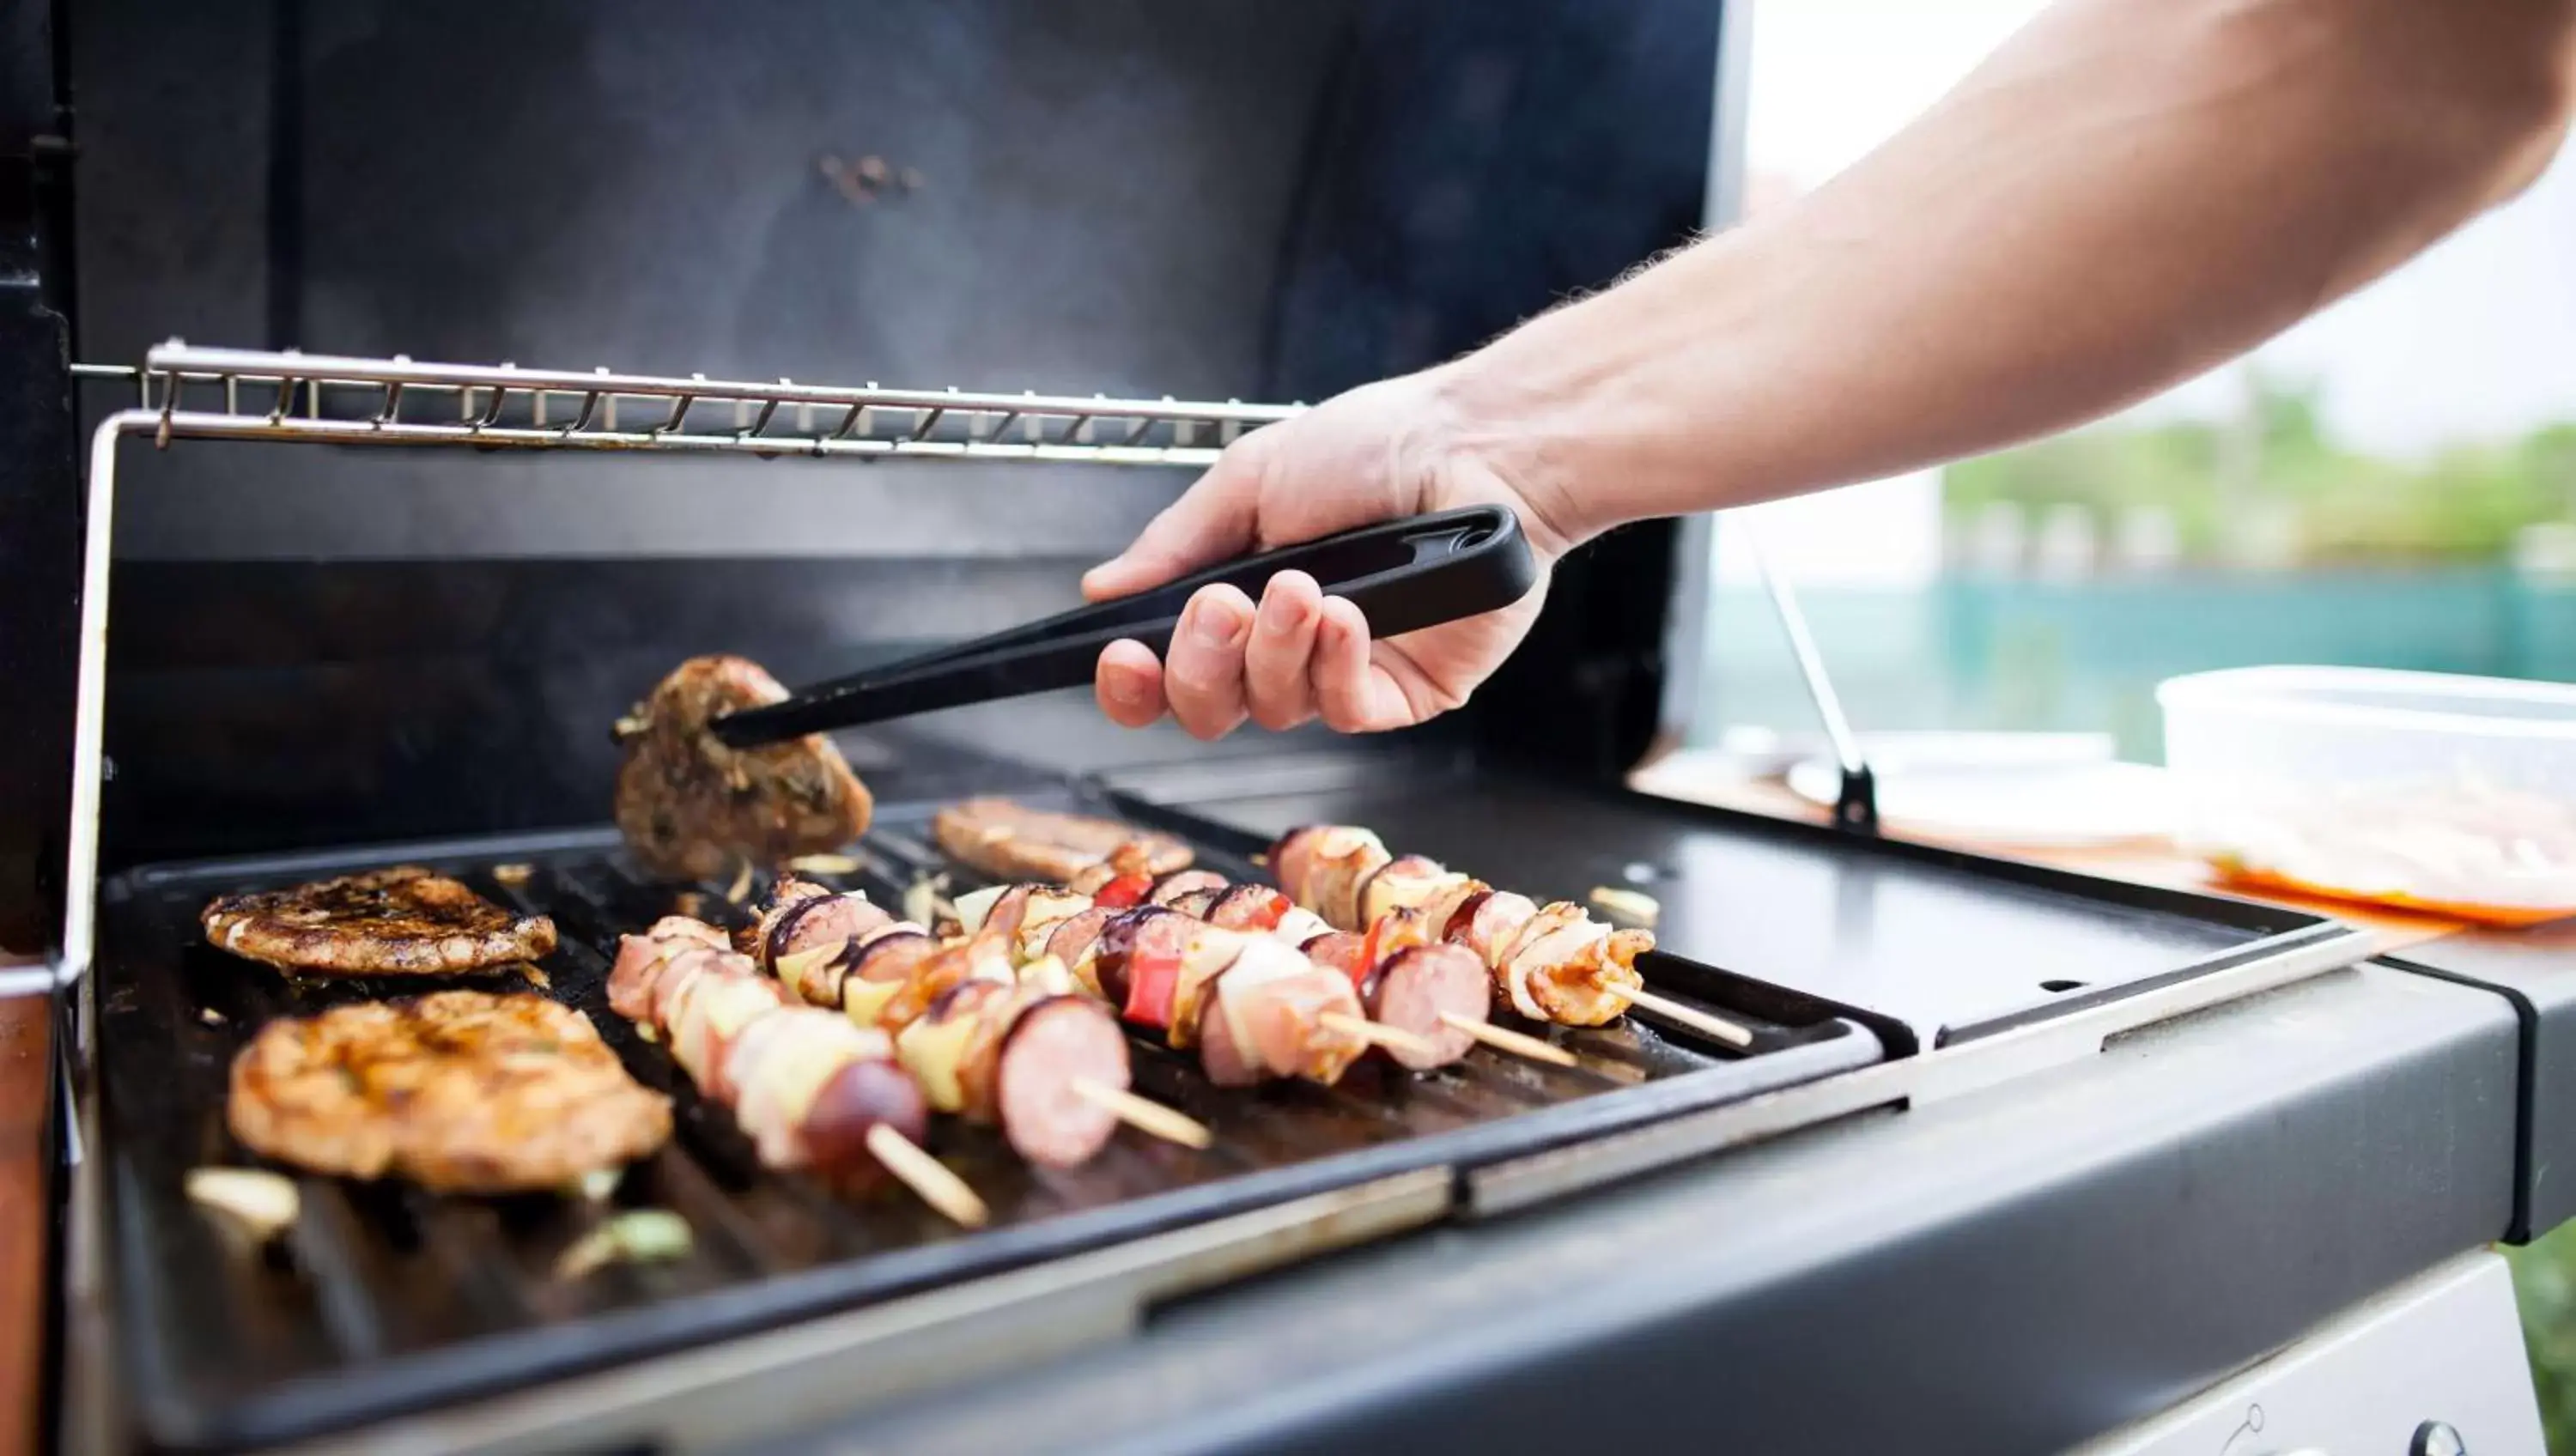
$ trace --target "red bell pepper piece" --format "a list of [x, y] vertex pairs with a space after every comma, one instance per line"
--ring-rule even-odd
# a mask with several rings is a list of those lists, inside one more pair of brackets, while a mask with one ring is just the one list
[[1142, 903], [1150, 892], [1153, 881], [1151, 876], [1138, 874], [1120, 876], [1108, 882], [1093, 898], [1093, 903], [1098, 907], [1116, 910], [1130, 909]]

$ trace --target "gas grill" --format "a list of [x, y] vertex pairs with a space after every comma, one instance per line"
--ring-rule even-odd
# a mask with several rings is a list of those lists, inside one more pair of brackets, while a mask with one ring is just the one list
[[[807, 53], [789, 60], [680, 5], [530, 22], [553, 42], [498, 65], [483, 38], [363, 5], [325, 15], [282, 0], [271, 12], [267, 288], [266, 348], [151, 339], [242, 318], [211, 281], [142, 257], [143, 220], [228, 215], [215, 143], [185, 136], [213, 19], [150, 26], [110, 5], [64, 60], [92, 91], [101, 155], [195, 157], [219, 175], [159, 194], [112, 176], [83, 205], [84, 358], [13, 352], [13, 381], [92, 430], [86, 471], [29, 493], [6, 603], [66, 776], [8, 785], [63, 837], [12, 821], [5, 925], [42, 922], [58, 953], [14, 977], [57, 998], [67, 1051], [59, 1434], [78, 1449], [611, 1449], [848, 1439], [906, 1449], [1384, 1444], [1686, 1435], [1698, 1333], [1749, 1372], [1729, 1433], [1785, 1449], [2046, 1449], [2176, 1402], [2350, 1304], [2505, 1232], [2541, 1228], [2506, 999], [2363, 961], [2369, 938], [2325, 916], [2036, 868], [1877, 836], [1860, 764], [1835, 828], [1652, 799], [1619, 786], [1690, 703], [1704, 527], [1661, 523], [1620, 532], [1561, 565], [1531, 644], [1466, 710], [1391, 739], [1130, 736], [1066, 697], [993, 704], [840, 736], [880, 807], [840, 883], [891, 905], [931, 876], [976, 882], [930, 847], [935, 808], [983, 792], [1164, 828], [1234, 879], [1288, 826], [1343, 821], [1541, 899], [1631, 888], [1662, 905], [1648, 985], [1752, 1030], [1739, 1048], [1646, 1018], [1564, 1035], [1566, 1070], [1479, 1051], [1446, 1072], [1230, 1092], [1139, 1042], [1138, 1085], [1215, 1130], [1205, 1153], [1122, 1137], [1082, 1169], [1033, 1171], [987, 1130], [943, 1122], [929, 1146], [993, 1205], [991, 1227], [962, 1232], [902, 1198], [843, 1197], [758, 1168], [738, 1130], [602, 1000], [615, 938], [677, 908], [737, 922], [762, 886], [652, 882], [604, 827], [614, 715], [682, 656], [738, 650], [801, 682], [1037, 616], [1225, 444], [1295, 412], [1275, 403], [1425, 362], [1673, 240], [1675, 187], [1727, 214], [1734, 77], [1714, 7], [1515, 5], [1433, 14], [1354, 6], [1086, 18], [1006, 5], [873, 18], [791, 5]], [[222, 1126], [228, 1060], [264, 1020], [418, 988], [376, 980], [302, 986], [204, 945], [195, 916], [210, 895], [400, 862], [433, 864], [563, 930], [541, 986], [592, 1017], [637, 1078], [676, 1098], [677, 1134], [611, 1197], [473, 1200], [305, 1176], [299, 1221], [265, 1252], [226, 1241], [180, 1187], [189, 1168], [246, 1161]], [[948, 161], [859, 169], [839, 141], [783, 195], [733, 192], [756, 167], [698, 148], [661, 158], [713, 197], [583, 204], [475, 182], [469, 239], [558, 224], [640, 292], [442, 291], [470, 266], [390, 225], [383, 176], [459, 150], [405, 84], [441, 73], [492, 77], [538, 130], [593, 160], [727, 116], [881, 127]], [[954, 358], [1004, 360], [953, 387], [919, 291], [876, 279], [864, 297], [910, 327], [854, 347], [819, 242], [853, 226], [924, 268], [947, 237], [1028, 261], [942, 201], [942, 173], [1013, 137], [1045, 159], [1112, 137], [1184, 150], [1222, 123], [1229, 165], [1191, 174], [1279, 236], [1263, 325], [1189, 269], [1251, 256], [1255, 225], [1148, 198], [1132, 223], [1008, 168], [978, 180], [1050, 200], [1065, 249], [1123, 290], [1106, 314], [1066, 304], [1082, 284], [985, 263]], [[1495, 208], [1556, 245], [1487, 271], [1412, 209], [1388, 136], [1560, 136], [1633, 143], [1625, 171], [1551, 144], [1477, 175], [1539, 193]], [[651, 228], [758, 200], [782, 208], [757, 282], [814, 289], [818, 316], [767, 307], [751, 344], [712, 340]], [[2386, 1139], [2342, 1138], [2273, 1202], [2141, 1227], [2135, 1168], [2278, 1166], [2329, 1103]], [[894, 35], [920, 65], [892, 102], [690, 90], [709, 67], [855, 63]], [[554, 1258], [621, 1205], [675, 1209], [695, 1232], [684, 1259], [558, 1281]], [[1147, 113], [1056, 117], [986, 75], [1055, 82], [1118, 54]], [[1893, 1426], [1836, 1369], [1899, 1362], [1914, 1337], [1941, 1344], [1887, 1399], [1972, 1402], [1938, 1433]], [[2163, 1309], [2096, 1227], [2188, 1255], [2172, 1281], [2240, 1280], [2225, 1310]], [[2032, 1362], [2098, 1353], [2093, 1313], [2127, 1300], [2152, 1356], [2098, 1386]], [[1956, 1304], [1978, 1270], [2032, 1335], [1943, 1341], [1924, 1310]], [[2405, 1298], [2492, 1314], [2493, 1267], [2451, 1265]], [[2410, 1192], [2376, 1236], [2352, 1230], [2356, 1190], [2412, 1158]], [[632, 337], [667, 355], [659, 373], [562, 364], [596, 339]], [[1443, 297], [1439, 317], [1362, 309], [1371, 268]], [[1616, 71], [1639, 128], [1564, 115]], [[2300, 1029], [2317, 1025], [2375, 1048], [2339, 1079]], [[1454, 59], [1457, 114], [1424, 108], [1413, 81]], [[1605, 1410], [1535, 1375], [1556, 1367], [1625, 1392]], [[1991, 1399], [2013, 1383], [2068, 1386], [2016, 1414]], [[2323, 1275], [2283, 1247], [2302, 1222], [2326, 1242]], [[964, 94], [963, 141], [918, 118]], [[675, 112], [619, 122], [621, 85]], [[1995, 1273], [1995, 1240], [2020, 1240], [2028, 1276]], [[1285, 97], [1309, 108], [1303, 133], [1260, 110]], [[64, 289], [65, 225], [37, 275]], [[287, 349], [305, 330], [373, 353]], [[1349, 1324], [1372, 1289], [1404, 1306]], [[1529, 1300], [1564, 1278], [1564, 1321]]]
[[[616, 936], [681, 908], [739, 920], [745, 886], [649, 884], [603, 830], [143, 865], [101, 882], [96, 866], [116, 478], [123, 441], [253, 440], [281, 446], [896, 456], [1203, 464], [1220, 436], [1277, 416], [1251, 407], [722, 382], [199, 349], [171, 342], [129, 377], [137, 402], [100, 422], [93, 459], [69, 898], [57, 978], [81, 999], [97, 1081], [82, 1130], [95, 1151], [74, 1204], [101, 1229], [120, 1396], [154, 1445], [223, 1450], [343, 1435], [415, 1413], [852, 1308], [904, 1309], [888, 1338], [923, 1339], [922, 1301], [974, 1287], [981, 1319], [1008, 1293], [1043, 1302], [1048, 1283], [1009, 1275], [1116, 1250], [1134, 1307], [1336, 1246], [1448, 1218], [1490, 1216], [1806, 1124], [2017, 1074], [2148, 1022], [2352, 963], [2366, 941], [2320, 917], [2200, 897], [2118, 890], [2068, 875], [1519, 777], [1454, 754], [1433, 762], [1369, 751], [1153, 764], [1072, 776], [888, 734], [860, 762], [929, 761], [945, 778], [1172, 829], [1229, 879], [1259, 878], [1258, 849], [1293, 823], [1345, 819], [1554, 897], [1606, 882], [1646, 885], [1676, 907], [1648, 981], [1750, 1028], [1750, 1047], [1725, 1048], [1629, 1021], [1571, 1037], [1580, 1065], [1566, 1071], [1484, 1057], [1423, 1080], [1366, 1073], [1337, 1088], [1220, 1093], [1177, 1056], [1148, 1052], [1140, 1084], [1216, 1130], [1209, 1153], [1126, 1146], [1076, 1172], [1037, 1175], [976, 1129], [943, 1129], [935, 1148], [996, 1206], [996, 1226], [961, 1236], [910, 1203], [845, 1202], [759, 1169], [728, 1118], [604, 1007]], [[563, 1289], [545, 1271], [604, 1211], [551, 1198], [480, 1203], [315, 1179], [283, 1258], [228, 1250], [181, 1190], [188, 1169], [224, 1155], [223, 1073], [248, 1032], [275, 1016], [412, 989], [376, 981], [303, 989], [203, 945], [194, 914], [209, 896], [416, 859], [454, 871], [500, 901], [557, 918], [567, 942], [545, 969], [549, 991], [595, 1016], [640, 1078], [679, 1099], [681, 1137], [623, 1185], [621, 1200], [680, 1210], [701, 1237], [688, 1260]], [[1758, 938], [1783, 922], [1730, 900], [1793, 904], [1822, 888], [1869, 921], [1924, 915], [1995, 943], [1958, 956], [1929, 938], [1857, 935], [1810, 966]], [[858, 847], [850, 885], [895, 904], [927, 877], [963, 875], [928, 846], [928, 803], [893, 802]], [[2040, 972], [2070, 963], [2086, 969], [2071, 986]]]

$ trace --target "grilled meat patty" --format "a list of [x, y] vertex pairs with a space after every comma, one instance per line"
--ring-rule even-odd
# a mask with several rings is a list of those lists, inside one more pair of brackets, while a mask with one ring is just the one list
[[400, 866], [273, 891], [218, 896], [200, 914], [209, 942], [247, 958], [298, 971], [336, 975], [431, 975], [463, 972], [542, 957], [556, 948], [556, 928], [547, 917], [517, 915], [458, 882], [418, 866]]
[[1038, 810], [1003, 798], [984, 796], [944, 807], [934, 816], [933, 833], [942, 851], [987, 875], [1005, 881], [1038, 881], [1061, 884], [1074, 880], [1083, 870], [1117, 860], [1119, 872], [1166, 876], [1191, 865], [1191, 848], [1179, 839], [1107, 819]]
[[496, 1193], [557, 1188], [652, 1152], [670, 1136], [669, 1100], [636, 1084], [584, 1015], [539, 995], [448, 991], [402, 1001], [365, 1003], [269, 1023], [239, 1053], [232, 1066], [227, 1118], [235, 1138], [260, 1154], [319, 1172], [369, 1179], [395, 1174], [440, 1192]]
[[725, 713], [775, 703], [789, 694], [760, 666], [740, 657], [708, 656], [683, 662], [617, 725], [627, 753], [616, 783], [616, 819], [626, 841], [647, 872], [674, 879], [718, 879], [736, 874], [745, 862], [768, 869], [797, 855], [837, 849], [863, 833], [872, 814], [872, 798], [832, 742], [818, 734], [757, 748], [731, 749], [705, 730], [711, 719]]

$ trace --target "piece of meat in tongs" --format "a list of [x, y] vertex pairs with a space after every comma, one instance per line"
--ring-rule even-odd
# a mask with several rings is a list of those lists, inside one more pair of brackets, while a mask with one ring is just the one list
[[616, 726], [626, 755], [617, 780], [615, 812], [620, 831], [646, 871], [670, 878], [717, 879], [738, 874], [744, 864], [771, 869], [799, 855], [833, 850], [860, 836], [870, 820], [873, 799], [835, 746], [819, 733], [748, 748], [729, 747], [707, 729], [722, 714], [784, 701], [789, 693], [765, 669], [739, 656], [691, 658], [668, 676]]

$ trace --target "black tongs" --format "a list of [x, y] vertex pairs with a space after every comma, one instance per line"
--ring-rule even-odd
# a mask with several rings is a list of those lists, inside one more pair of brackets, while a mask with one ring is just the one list
[[1313, 575], [1327, 595], [1343, 597], [1360, 607], [1374, 637], [1392, 636], [1499, 609], [1521, 599], [1536, 581], [1535, 564], [1516, 515], [1498, 506], [1475, 506], [1388, 522], [1237, 560], [1139, 594], [1091, 606], [802, 690], [783, 702], [716, 718], [709, 726], [722, 742], [741, 748], [962, 705], [1078, 686], [1093, 680], [1098, 655], [1111, 642], [1133, 638], [1164, 656], [1188, 598], [1203, 587], [1229, 582], [1257, 600], [1274, 573], [1295, 568]]

